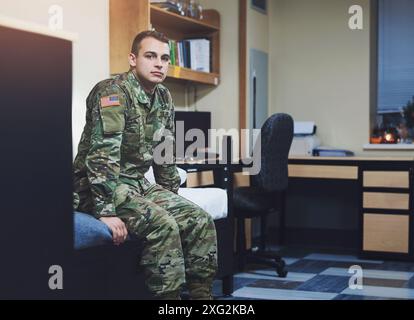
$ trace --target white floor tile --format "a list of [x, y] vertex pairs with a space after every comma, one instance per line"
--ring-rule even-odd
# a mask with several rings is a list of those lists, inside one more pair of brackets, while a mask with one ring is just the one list
[[278, 289], [259, 288], [249, 287], [244, 287], [233, 292], [233, 297], [246, 298], [260, 299], [267, 300], [331, 300], [338, 295], [335, 293], [331, 293], [313, 292], [292, 290]]
[[284, 262], [285, 260], [286, 265], [291, 265], [296, 262], [300, 260], [301, 259], [295, 258], [283, 257]]
[[235, 277], [243, 278], [262, 279], [266, 280], [287, 281], [291, 281], [304, 282], [309, 280], [315, 276], [317, 274], [303, 273], [289, 272], [286, 278], [282, 278], [278, 277], [275, 271], [270, 270], [266, 269], [268, 270], [256, 270], [253, 272], [240, 273], [235, 275]]

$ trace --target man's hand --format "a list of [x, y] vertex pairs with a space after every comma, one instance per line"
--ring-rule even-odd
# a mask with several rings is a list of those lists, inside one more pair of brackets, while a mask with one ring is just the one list
[[118, 246], [123, 243], [126, 239], [128, 235], [128, 232], [126, 227], [123, 221], [120, 219], [116, 217], [103, 217], [99, 219], [99, 220], [106, 224], [112, 232], [114, 244]]

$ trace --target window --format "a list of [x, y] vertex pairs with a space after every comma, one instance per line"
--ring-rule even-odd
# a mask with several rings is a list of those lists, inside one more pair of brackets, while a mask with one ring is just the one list
[[395, 141], [403, 143], [411, 143], [414, 137], [414, 38], [414, 0], [378, 0], [378, 69], [377, 98], [377, 119], [373, 135], [383, 137], [385, 131], [392, 132], [395, 136]]

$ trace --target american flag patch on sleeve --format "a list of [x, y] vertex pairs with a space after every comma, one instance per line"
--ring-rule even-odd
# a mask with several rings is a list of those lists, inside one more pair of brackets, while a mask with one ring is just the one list
[[115, 106], [120, 106], [120, 102], [119, 95], [109, 95], [111, 96], [102, 97], [101, 100], [101, 107], [103, 108]]

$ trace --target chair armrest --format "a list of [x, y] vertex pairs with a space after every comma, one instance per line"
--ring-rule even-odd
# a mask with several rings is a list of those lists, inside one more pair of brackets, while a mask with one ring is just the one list
[[244, 169], [253, 167], [253, 162], [252, 158], [245, 158], [247, 159], [239, 160], [240, 161], [236, 164], [231, 164], [231, 169], [233, 173], [240, 172], [244, 171], [242, 170]]

